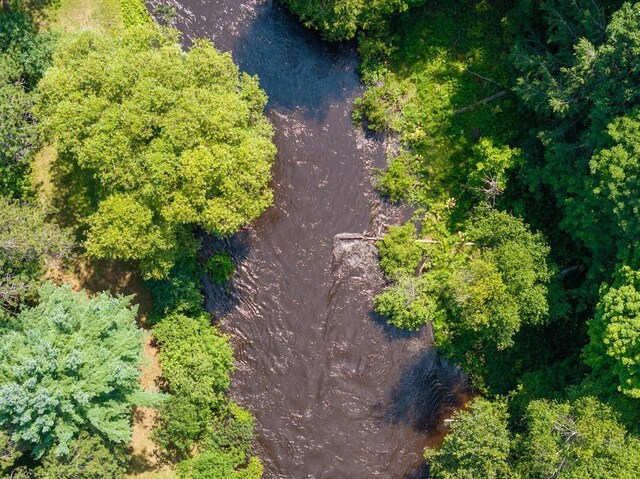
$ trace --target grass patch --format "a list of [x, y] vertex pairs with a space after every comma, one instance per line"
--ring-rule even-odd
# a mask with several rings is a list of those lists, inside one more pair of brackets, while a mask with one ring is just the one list
[[[146, 318], [153, 308], [153, 297], [132, 265], [121, 262], [96, 260], [80, 256], [67, 265], [52, 265], [47, 274], [48, 279], [57, 283], [71, 284], [75, 290], [85, 289], [93, 294], [107, 289], [114, 294], [135, 295], [134, 303], [139, 305], [138, 319], [141, 327], [145, 328]], [[107, 34], [131, 24], [151, 20], [142, 1], [136, 0], [62, 0], [47, 12], [45, 26], [63, 34], [85, 31], [94, 31]], [[56, 150], [51, 146], [44, 146], [36, 156], [32, 164], [31, 181], [38, 202], [46, 209], [53, 212], [60, 224], [76, 227], [76, 217], [68, 208], [68, 196], [73, 193], [73, 182], [69, 183], [65, 167], [59, 163]], [[160, 459], [156, 445], [151, 438], [158, 414], [155, 409], [138, 407], [133, 415], [133, 437], [130, 445], [131, 463], [126, 477], [130, 479], [172, 479], [176, 477], [171, 467]], [[141, 369], [141, 382], [144, 388], [156, 388], [161, 372], [157, 356], [158, 351], [148, 336], [145, 346], [145, 361]]]
[[54, 30], [68, 33], [89, 30], [107, 33], [124, 25], [122, 15], [120, 0], [60, 0], [59, 4], [51, 9], [48, 14], [49, 27]]

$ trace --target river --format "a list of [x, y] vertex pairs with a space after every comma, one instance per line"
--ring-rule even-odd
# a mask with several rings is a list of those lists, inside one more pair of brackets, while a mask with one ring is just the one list
[[222, 321], [223, 330], [233, 338], [237, 361], [231, 389], [232, 397], [255, 414], [257, 430], [256, 453], [265, 461], [265, 478], [360, 479], [426, 477], [421, 454], [425, 446], [439, 443], [442, 433], [442, 418], [455, 406], [464, 382], [456, 369], [439, 360], [430, 348], [431, 336], [427, 329], [413, 335], [389, 327], [372, 312], [372, 298], [385, 284], [377, 266], [375, 246], [371, 242], [335, 240], [335, 234], [377, 232], [381, 225], [399, 221], [402, 211], [382, 205], [372, 186], [373, 168], [385, 166], [384, 142], [366, 136], [351, 124], [352, 101], [364, 91], [357, 72], [358, 56], [353, 44], [328, 44], [303, 26], [282, 6], [268, 0], [175, 0], [178, 15], [174, 24], [183, 32], [186, 45], [195, 37], [211, 38], [219, 49], [231, 52], [242, 70], [259, 76], [261, 85], [270, 98], [266, 113], [274, 125], [278, 154], [273, 172], [274, 206], [253, 224], [228, 242], [210, 241], [209, 249], [225, 246], [237, 262], [237, 273], [228, 291], [207, 284], [207, 309]]

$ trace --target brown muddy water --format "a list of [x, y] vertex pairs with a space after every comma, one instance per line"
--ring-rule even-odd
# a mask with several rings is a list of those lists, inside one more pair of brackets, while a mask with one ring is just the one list
[[458, 371], [439, 359], [430, 348], [431, 336], [427, 330], [412, 335], [389, 327], [372, 312], [372, 297], [385, 286], [377, 265], [377, 253], [372, 243], [335, 240], [337, 233], [377, 233], [382, 224], [398, 222], [402, 213], [381, 204], [372, 185], [372, 168], [385, 166], [384, 145], [379, 139], [369, 138], [351, 124], [352, 101], [364, 91], [357, 73], [358, 57], [353, 44], [328, 44], [302, 26], [284, 7], [267, 0], [173, 0], [178, 13], [175, 25], [184, 33], [186, 45], [195, 37], [211, 38], [219, 49], [231, 52], [243, 71], [257, 75], [269, 98], [267, 113], [275, 128], [275, 140], [279, 151], [273, 173], [275, 205], [250, 227], [229, 241], [208, 241], [209, 250], [225, 246], [237, 263], [237, 273], [228, 291], [207, 284], [207, 309], [222, 321], [223, 330], [233, 337], [237, 361], [231, 394], [257, 417], [256, 453], [266, 462], [265, 478], [357, 479], [427, 477], [422, 462], [422, 450], [442, 437], [441, 419], [457, 404], [465, 383]]

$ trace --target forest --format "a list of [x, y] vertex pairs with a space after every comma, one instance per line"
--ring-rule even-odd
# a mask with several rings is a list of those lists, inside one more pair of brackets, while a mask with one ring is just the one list
[[[409, 207], [412, 217], [403, 224], [388, 225], [376, 244], [386, 284], [371, 306], [393, 329], [413, 331], [430, 328], [435, 350], [468, 377], [469, 401], [452, 415], [442, 445], [423, 450], [428, 477], [441, 479], [635, 479], [640, 456], [640, 3], [615, 0], [282, 0], [288, 10], [327, 42], [354, 42], [365, 92], [354, 103], [352, 119], [357, 128], [386, 137], [388, 167], [375, 170], [375, 187], [385, 204]], [[258, 77], [247, 74], [210, 40], [195, 39], [186, 47], [172, 21], [174, 6], [137, 0], [91, 0], [89, 8], [74, 0], [2, 0], [0, 22], [0, 476], [15, 479], [175, 478], [188, 479], [257, 479], [264, 476], [264, 463], [255, 451], [255, 418], [228, 395], [235, 366], [233, 343], [204, 308], [203, 279], [224, 289], [237, 267], [228, 253], [202, 248], [212, 238], [228, 238], [263, 215], [274, 203], [272, 174], [277, 152], [272, 122], [264, 115], [268, 100]], [[151, 460], [135, 448], [135, 413], [152, 410], [153, 424], [142, 432], [159, 465], [147, 473], [136, 473], [136, 464]], [[155, 386], [144, 378], [153, 364], [158, 370]], [[76, 9], [91, 8], [87, 21]]]

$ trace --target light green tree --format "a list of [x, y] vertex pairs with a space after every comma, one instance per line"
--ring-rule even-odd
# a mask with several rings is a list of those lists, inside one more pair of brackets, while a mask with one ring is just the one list
[[[466, 228], [457, 234], [442, 234], [429, 240], [427, 249], [421, 253], [413, 227], [392, 230], [381, 244], [381, 263], [395, 282], [375, 299], [376, 311], [387, 316], [393, 325], [416, 330], [428, 321], [432, 323], [436, 343], [442, 351], [460, 363], [469, 373], [479, 380], [486, 365], [486, 356], [513, 346], [513, 339], [523, 326], [543, 324], [549, 316], [548, 288], [553, 272], [547, 261], [549, 248], [541, 234], [532, 232], [522, 220], [507, 213], [480, 207]], [[420, 268], [415, 268], [423, 255], [428, 259]]]
[[73, 166], [83, 173], [74, 175], [77, 182], [84, 176], [89, 209], [77, 208], [77, 212], [88, 227], [86, 244], [88, 253], [94, 257], [137, 260], [146, 278], [165, 278], [182, 249], [193, 250], [196, 244], [189, 239], [192, 228], [200, 228], [219, 236], [228, 236], [261, 214], [273, 200], [268, 185], [276, 147], [271, 143], [272, 128], [262, 113], [267, 100], [256, 78], [240, 73], [229, 55], [220, 53], [208, 41], [197, 41], [187, 53], [179, 47], [177, 33], [148, 25], [128, 29], [115, 37], [84, 32], [64, 41], [54, 56], [54, 65], [41, 81], [39, 110], [45, 128], [57, 148], [59, 161]]
[[616, 416], [611, 409], [593, 398], [587, 397], [568, 403], [560, 403], [545, 401], [533, 401], [529, 406], [525, 418], [527, 431], [519, 440], [519, 458], [517, 469], [524, 479], [538, 479], [542, 477], [553, 477], [559, 479], [632, 479], [637, 477], [637, 465], [640, 458], [640, 441], [628, 435], [624, 427], [616, 421]]
[[52, 223], [45, 222], [45, 213], [38, 207], [27, 204], [22, 204], [0, 197], [0, 305], [2, 309], [12, 311], [25, 299], [33, 299], [41, 283], [41, 277], [47, 262], [64, 259], [70, 255], [73, 243], [68, 233]]
[[613, 393], [618, 391], [632, 398], [640, 399], [640, 272], [624, 267], [617, 273], [617, 279], [611, 287], [602, 287], [601, 298], [596, 309], [595, 317], [589, 323], [589, 333], [590, 341], [584, 351], [585, 361], [593, 368], [594, 372], [610, 389], [604, 393]]
[[511, 470], [510, 457], [512, 447], [510, 434], [507, 427], [508, 417], [506, 404], [502, 402], [492, 402], [478, 397], [470, 403], [468, 410], [461, 410], [452, 417], [450, 432], [445, 438], [442, 445], [439, 449], [426, 449], [425, 457], [430, 466], [430, 474], [436, 479], [503, 479], [520, 477]]

